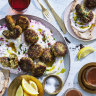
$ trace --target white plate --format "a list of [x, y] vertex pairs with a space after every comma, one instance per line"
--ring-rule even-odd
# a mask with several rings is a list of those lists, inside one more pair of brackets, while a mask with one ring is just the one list
[[[93, 38], [89, 40], [85, 40], [78, 37], [74, 32], [71, 27], [70, 22], [69, 16], [70, 14], [70, 10], [74, 1], [72, 1], [66, 8], [64, 14], [64, 21], [66, 28], [70, 35], [71, 35], [75, 38], [79, 40], [86, 41], [91, 41], [95, 39], [96, 39], [96, 27], [93, 29], [92, 34]], [[95, 13], [96, 13], [96, 12], [95, 11]]]
[[[32, 20], [30, 19], [35, 20], [42, 23], [42, 24], [51, 30], [52, 30], [53, 34], [53, 36], [56, 40], [57, 41], [61, 41], [62, 42], [67, 46], [67, 45], [65, 39], [64, 38], [56, 28], [52, 25], [46, 21], [42, 19], [35, 16], [29, 15], [23, 15], [29, 18], [30, 20]], [[60, 68], [57, 70], [55, 71], [58, 72], [54, 74], [57, 75], [57, 73], [61, 71], [63, 67], [65, 70], [65, 72], [64, 73], [60, 73], [58, 76], [62, 79], [64, 85], [68, 77], [70, 69], [70, 56], [69, 52], [68, 47], [67, 48], [67, 52], [66, 56], [62, 57], [63, 58], [65, 59], [62, 61], [62, 64], [60, 64]], [[5, 19], [1, 19], [0, 21], [0, 25], [4, 25], [5, 23]], [[46, 75], [43, 76], [39, 78], [38, 78], [41, 82], [42, 83], [44, 78], [45, 78]], [[17, 17], [21, 15], [19, 15], [14, 15], [13, 18], [15, 19], [19, 18]], [[18, 75], [16, 75], [16, 72], [13, 76], [15, 77], [19, 75], [22, 74], [18, 72]], [[48, 95], [43, 95], [46, 96], [51, 96], [47, 94]], [[15, 69], [12, 69], [12, 73], [13, 71]], [[10, 79], [13, 80], [13, 78]], [[8, 95], [3, 95], [6, 96]]]

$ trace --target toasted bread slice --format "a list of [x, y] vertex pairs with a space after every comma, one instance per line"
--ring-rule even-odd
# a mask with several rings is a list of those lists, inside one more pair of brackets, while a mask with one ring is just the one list
[[[0, 70], [0, 75], [3, 75], [0, 77], [3, 78], [4, 81], [2, 82], [2, 78], [1, 80], [0, 78], [1, 81], [0, 82], [1, 82], [3, 83], [1, 83], [2, 87], [0, 91], [0, 96], [2, 96], [4, 93], [8, 85], [9, 81], [9, 74], [10, 74], [8, 70], [2, 70], [4, 69]], [[2, 73], [3, 73], [4, 74], [2, 74]]]
[[[95, 23], [93, 23], [91, 28], [84, 32], [81, 32], [76, 29], [72, 26], [71, 21], [70, 22], [72, 28], [75, 34], [80, 38], [85, 40], [89, 40], [92, 39], [92, 32], [95, 26], [96, 22], [96, 17], [94, 13], [95, 21]], [[72, 6], [72, 7], [70, 11], [71, 12], [73, 12], [75, 8], [75, 7], [77, 4], [81, 4], [85, 2], [82, 0], [74, 0]]]

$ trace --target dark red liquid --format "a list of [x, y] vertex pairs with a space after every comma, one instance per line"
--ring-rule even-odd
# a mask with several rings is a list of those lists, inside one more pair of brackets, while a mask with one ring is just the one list
[[12, 8], [16, 10], [21, 11], [25, 9], [29, 6], [30, 2], [30, 0], [9, 0], [9, 3]]

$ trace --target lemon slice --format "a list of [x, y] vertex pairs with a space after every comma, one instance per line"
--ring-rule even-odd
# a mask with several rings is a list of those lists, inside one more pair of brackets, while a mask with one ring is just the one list
[[95, 51], [92, 47], [85, 47], [81, 49], [78, 53], [78, 60], [85, 57], [86, 56], [91, 53]]
[[38, 91], [38, 88], [35, 82], [31, 81], [29, 81], [30, 85], [37, 91]]
[[25, 92], [31, 95], [35, 95], [38, 94], [38, 91], [36, 91], [24, 78], [22, 81], [22, 86]]
[[20, 85], [17, 90], [16, 92], [16, 96], [23, 96], [23, 90], [21, 85]]

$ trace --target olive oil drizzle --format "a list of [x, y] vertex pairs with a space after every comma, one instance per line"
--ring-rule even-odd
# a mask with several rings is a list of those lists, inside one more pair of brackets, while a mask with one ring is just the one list
[[58, 76], [60, 73], [64, 73], [65, 71], [65, 69], [63, 67], [61, 71], [56, 73]]
[[12, 52], [13, 50], [16, 54], [17, 51], [14, 43], [12, 42], [10, 42], [8, 46], [12, 48]]

